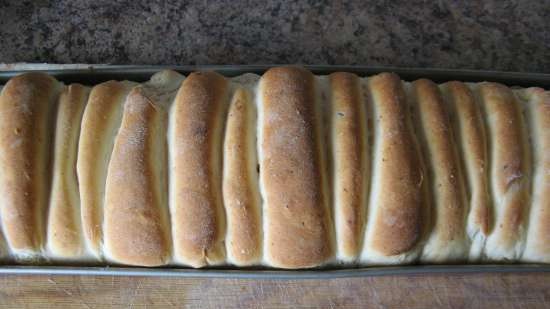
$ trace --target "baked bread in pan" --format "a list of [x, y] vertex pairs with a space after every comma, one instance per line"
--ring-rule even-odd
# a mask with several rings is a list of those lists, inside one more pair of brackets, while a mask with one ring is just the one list
[[512, 88], [492, 82], [472, 83], [453, 81], [438, 85], [427, 79], [405, 82], [392, 72], [363, 77], [343, 72], [318, 77], [302, 67], [274, 67], [261, 76], [250, 74], [229, 78], [214, 72], [196, 72], [186, 76], [167, 70], [156, 73], [148, 82], [110, 81], [96, 85], [64, 84], [43, 73], [27, 73], [14, 77], [0, 89], [0, 259], [18, 263], [65, 261], [110, 265], [207, 267], [225, 265], [297, 269], [339, 264], [357, 266], [422, 263], [550, 262], [550, 92], [540, 88]]

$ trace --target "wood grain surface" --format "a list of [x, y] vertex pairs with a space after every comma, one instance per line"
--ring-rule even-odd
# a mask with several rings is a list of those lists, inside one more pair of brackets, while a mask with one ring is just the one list
[[394, 276], [321, 280], [250, 280], [228, 279], [191, 279], [171, 278], [91, 276], [29, 276], [7, 275], [0, 276], [0, 308], [110, 308], [114, 307], [133, 308], [326, 308], [536, 308], [550, 308], [550, 274], [523, 273], [519, 274], [482, 274]]

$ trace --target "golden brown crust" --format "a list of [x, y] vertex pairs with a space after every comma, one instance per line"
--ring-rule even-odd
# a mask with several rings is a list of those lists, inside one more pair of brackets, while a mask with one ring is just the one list
[[157, 266], [166, 264], [170, 255], [169, 223], [166, 219], [166, 200], [164, 196], [167, 190], [163, 185], [165, 176], [163, 172], [166, 158], [166, 143], [164, 137], [166, 133], [165, 122], [165, 110], [157, 103], [152, 101], [144, 92], [141, 87], [136, 87], [129, 94], [126, 101], [121, 125], [116, 138], [108, 170], [105, 191], [104, 231], [105, 255], [110, 259], [119, 263], [142, 266]]
[[9, 260], [9, 250], [7, 245], [6, 240], [4, 236], [0, 224], [0, 262], [7, 260]]
[[518, 93], [524, 98], [530, 125], [531, 139], [533, 147], [533, 169], [534, 173], [533, 178], [533, 184], [532, 205], [529, 223], [526, 245], [522, 260], [528, 262], [537, 262], [550, 263], [550, 92], [546, 92], [540, 88], [528, 88]]
[[[404, 255], [411, 251], [418, 245], [423, 233], [424, 220], [427, 210], [425, 203], [424, 179], [420, 154], [413, 132], [408, 113], [402, 82], [396, 74], [383, 73], [369, 78], [369, 83], [374, 114], [374, 133], [372, 187], [370, 195], [366, 245], [363, 253], [366, 259], [378, 262], [400, 262], [401, 258], [394, 261], [389, 259], [396, 256]], [[414, 259], [414, 256], [406, 259]]]
[[63, 90], [60, 96], [56, 118], [56, 125], [54, 141], [53, 176], [49, 212], [47, 242], [49, 251], [56, 257], [71, 258], [76, 258], [83, 255], [85, 250], [83, 241], [82, 228], [80, 221], [80, 204], [78, 186], [76, 175], [76, 162], [78, 139], [82, 114], [89, 94], [90, 88], [78, 84], [71, 84]]
[[330, 115], [332, 127], [332, 141], [333, 163], [334, 207], [338, 256], [343, 260], [352, 261], [357, 258], [362, 247], [366, 215], [366, 203], [368, 179], [367, 175], [369, 158], [366, 149], [368, 143], [366, 128], [365, 102], [363, 102], [359, 85], [359, 80], [355, 74], [338, 72], [330, 75], [331, 91], [332, 96]]
[[510, 89], [502, 85], [494, 83], [480, 83], [478, 87], [479, 95], [482, 100], [489, 136], [491, 140], [490, 156], [491, 160], [491, 188], [495, 211], [495, 227], [487, 240], [485, 253], [491, 259], [505, 259], [514, 260], [518, 258], [522, 250], [525, 231], [525, 220], [529, 197], [529, 174], [530, 166], [526, 135], [522, 113]]
[[214, 72], [198, 72], [190, 75], [185, 79], [177, 94], [172, 112], [170, 149], [171, 191], [171, 204], [174, 246], [176, 261], [195, 267], [200, 267], [210, 264], [219, 264], [225, 260], [224, 239], [225, 226], [221, 192], [221, 173], [222, 123], [225, 101], [228, 95], [228, 82], [224, 77]]
[[464, 231], [467, 211], [465, 197], [463, 189], [464, 185], [461, 174], [457, 152], [450, 122], [442, 97], [436, 84], [426, 79], [421, 79], [412, 83], [412, 104], [415, 115], [416, 130], [426, 162], [427, 172], [430, 177], [426, 181], [429, 186], [430, 197], [432, 208], [433, 227], [424, 247], [421, 260], [435, 262], [444, 262], [462, 260], [467, 258], [466, 236]]
[[301, 268], [317, 266], [327, 261], [332, 255], [331, 233], [329, 213], [326, 206], [327, 200], [322, 188], [324, 175], [320, 158], [320, 144], [318, 130], [320, 118], [316, 111], [313, 75], [308, 70], [292, 67], [281, 67], [268, 70], [262, 77], [260, 83], [261, 109], [260, 124], [260, 175], [264, 204], [265, 260], [271, 266], [285, 268]]
[[77, 161], [77, 172], [79, 184], [81, 204], [81, 213], [85, 242], [91, 253], [97, 256], [100, 254], [100, 245], [102, 237], [101, 228], [102, 224], [105, 183], [109, 159], [112, 151], [113, 142], [121, 120], [123, 103], [128, 93], [136, 84], [127, 82], [107, 81], [92, 88], [82, 119]]
[[224, 157], [223, 195], [227, 218], [227, 234], [226, 244], [229, 261], [237, 265], [251, 265], [260, 263], [262, 255], [262, 228], [260, 204], [260, 199], [258, 189], [256, 165], [257, 163], [255, 143], [254, 110], [248, 91], [242, 88], [238, 88], [233, 96], [228, 114], [225, 134]]
[[0, 207], [3, 229], [8, 243], [12, 251], [18, 254], [33, 254], [41, 249], [45, 231], [44, 215], [47, 204], [50, 170], [48, 166], [50, 155], [50, 120], [61, 85], [53, 78], [41, 73], [27, 73], [12, 78], [5, 86], [0, 97]]
[[488, 171], [487, 142], [484, 123], [480, 108], [475, 99], [474, 95], [467, 85], [461, 82], [454, 81], [442, 84], [442, 89], [449, 107], [449, 115], [454, 126], [455, 140], [461, 155], [467, 187], [469, 199], [469, 211], [467, 223], [467, 232], [471, 241], [470, 258], [474, 260], [478, 259], [482, 253], [484, 243], [490, 232], [492, 221], [492, 212], [488, 184]]

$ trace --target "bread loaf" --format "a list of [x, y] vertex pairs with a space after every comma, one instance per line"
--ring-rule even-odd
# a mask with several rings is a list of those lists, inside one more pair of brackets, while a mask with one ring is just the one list
[[[0, 261], [2, 261], [5, 259], [9, 259], [9, 251], [4, 235], [2, 227], [2, 223], [0, 219]], [[2, 89], [3, 91], [4, 86], [0, 86], [0, 96], [1, 94]]]
[[374, 123], [373, 127], [374, 133], [372, 174], [365, 245], [363, 249], [362, 258], [363, 263], [374, 264], [391, 264], [410, 263], [419, 257], [423, 235], [428, 228], [428, 207], [426, 203], [425, 176], [418, 146], [411, 121], [402, 82], [396, 74], [383, 73], [369, 78], [369, 94], [372, 105]]
[[131, 265], [158, 266], [169, 263], [171, 256], [170, 222], [168, 218], [167, 169], [167, 111], [184, 76], [172, 71], [162, 71], [153, 76], [150, 82], [132, 89], [126, 99], [120, 128], [116, 136], [113, 150], [109, 164], [105, 188], [104, 234], [105, 256], [111, 261]]
[[467, 211], [461, 170], [451, 125], [443, 98], [436, 84], [426, 79], [413, 81], [410, 95], [416, 131], [427, 167], [424, 180], [429, 189], [429, 204], [431, 208], [431, 231], [422, 252], [421, 261], [439, 263], [465, 261], [468, 256], [468, 247], [465, 228]]
[[237, 265], [249, 265], [260, 264], [262, 257], [262, 236], [261, 205], [258, 187], [258, 178], [256, 150], [256, 110], [251, 100], [252, 94], [248, 89], [238, 86], [232, 97], [227, 117], [224, 146], [223, 197], [227, 218], [227, 229], [226, 242], [228, 262]]
[[101, 256], [103, 212], [105, 193], [105, 184], [108, 166], [114, 143], [114, 138], [121, 122], [123, 104], [129, 92], [136, 84], [131, 82], [108, 81], [92, 88], [83, 116], [80, 133], [77, 162], [77, 172], [79, 184], [81, 207], [81, 216], [85, 242], [87, 250], [93, 255], [97, 257]]
[[490, 165], [490, 184], [492, 195], [495, 220], [494, 228], [487, 240], [484, 252], [488, 260], [514, 261], [521, 257], [527, 229], [527, 212], [529, 208], [530, 170], [530, 156], [523, 114], [514, 95], [511, 90], [503, 85], [494, 83], [482, 83], [477, 86], [478, 95], [481, 99], [486, 125], [488, 129]]
[[76, 260], [83, 258], [86, 253], [81, 222], [79, 193], [76, 172], [76, 163], [78, 140], [80, 129], [80, 125], [84, 108], [87, 101], [90, 89], [79, 84], [72, 84], [64, 88], [60, 96], [55, 121], [54, 153], [53, 162], [53, 172], [51, 192], [49, 203], [49, 216], [47, 230], [47, 247], [50, 254], [55, 257]]
[[259, 85], [259, 141], [260, 185], [264, 206], [264, 257], [266, 264], [273, 267], [292, 268], [301, 268], [318, 266], [328, 262], [333, 255], [332, 232], [328, 208], [327, 192], [323, 186], [324, 168], [321, 161], [320, 106], [316, 99], [314, 75], [304, 69], [293, 67], [272, 68], [263, 75]]
[[513, 262], [550, 263], [550, 92], [540, 88], [513, 88], [492, 82], [468, 83], [453, 81], [438, 85], [426, 78], [407, 83], [391, 72], [363, 77], [341, 71], [319, 77], [300, 67], [276, 67], [261, 75], [249, 74], [228, 78], [214, 72], [195, 72], [186, 77], [174, 71], [163, 70], [144, 83], [110, 81], [88, 87], [78, 84], [65, 85], [44, 73], [28, 73], [12, 78], [0, 91], [0, 261], [10, 263], [55, 263], [180, 267], [205, 267], [214, 266], [287, 268], [344, 267], [420, 263], [492, 263]]
[[26, 73], [13, 78], [5, 85], [0, 96], [0, 213], [3, 231], [11, 252], [18, 257], [33, 257], [41, 253], [44, 245], [46, 230], [46, 216], [51, 180], [50, 156], [53, 126], [51, 124], [57, 101], [62, 85], [53, 78], [45, 74], [39, 73]]
[[332, 73], [330, 77], [331, 100], [330, 104], [331, 144], [333, 163], [333, 175], [335, 228], [337, 243], [337, 252], [338, 258], [346, 262], [353, 262], [357, 259], [362, 248], [367, 206], [369, 162], [367, 125], [366, 106], [360, 87], [360, 80], [356, 75], [348, 73]]
[[484, 124], [479, 105], [475, 100], [474, 95], [467, 85], [453, 80], [441, 86], [454, 132], [455, 142], [459, 151], [459, 163], [462, 167], [465, 181], [465, 190], [469, 203], [466, 229], [470, 242], [469, 261], [478, 261], [482, 256], [486, 240], [490, 232], [492, 221], [492, 210], [488, 187], [488, 176], [489, 164], [487, 154], [487, 142]]
[[[2, 220], [0, 220], [0, 262], [4, 261], [5, 260], [9, 260], [9, 249], [7, 245], [2, 227]], [[4, 87], [2, 86], [0, 86], [0, 97], [1, 95], [1, 91], [2, 91]], [[0, 209], [0, 213], [1, 215], [1, 211]]]
[[213, 72], [197, 72], [188, 76], [179, 89], [171, 111], [169, 140], [170, 148], [170, 207], [172, 223], [172, 234], [174, 241], [174, 262], [195, 267], [222, 264], [225, 260], [225, 222], [222, 195], [221, 167], [222, 159], [223, 126], [228, 98], [228, 81], [222, 76]]
[[523, 253], [522, 260], [528, 262], [550, 263], [550, 92], [546, 92], [540, 88], [530, 88], [522, 90], [515, 91], [523, 104], [529, 119], [533, 161], [532, 196], [531, 210], [525, 249]]

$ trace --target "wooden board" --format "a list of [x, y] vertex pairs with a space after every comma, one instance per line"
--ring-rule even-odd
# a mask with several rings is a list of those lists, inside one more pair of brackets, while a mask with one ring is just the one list
[[198, 279], [131, 277], [71, 276], [30, 276], [8, 275], [0, 276], [0, 308], [108, 308], [115, 307], [138, 308], [278, 308], [282, 307], [299, 308], [467, 308], [550, 308], [550, 274], [488, 274], [395, 276], [322, 280], [249, 280], [227, 279]]

